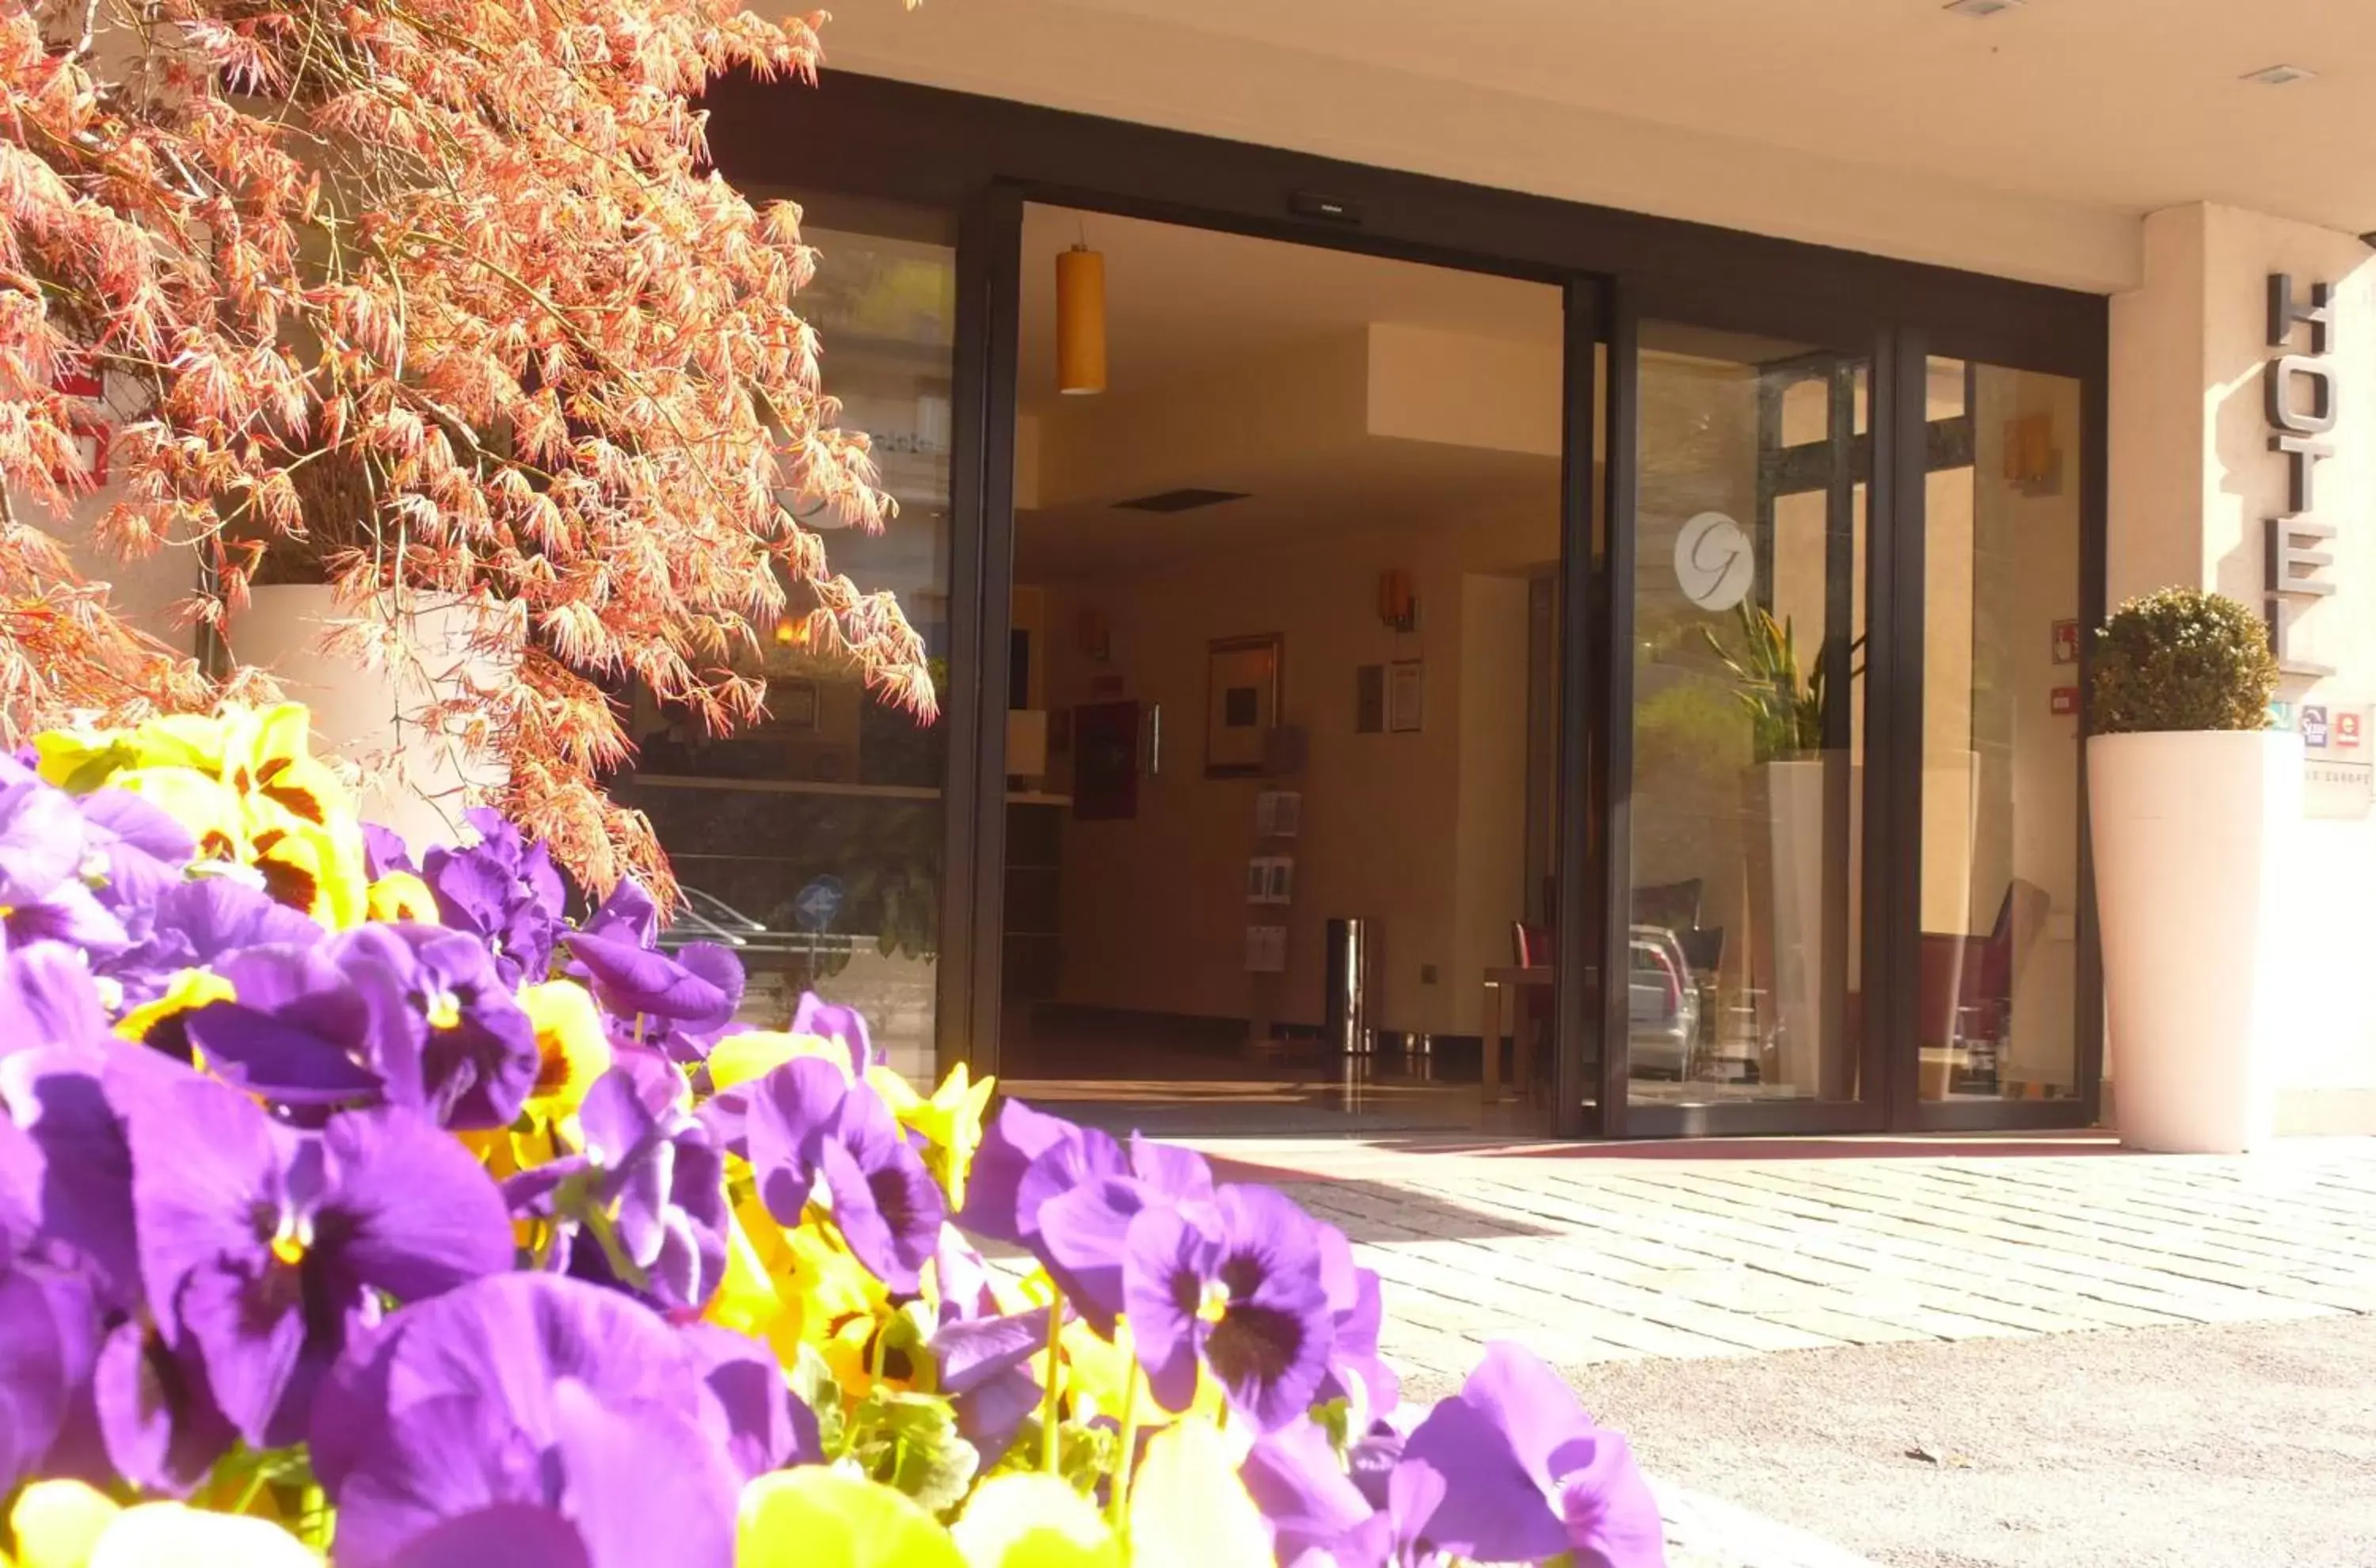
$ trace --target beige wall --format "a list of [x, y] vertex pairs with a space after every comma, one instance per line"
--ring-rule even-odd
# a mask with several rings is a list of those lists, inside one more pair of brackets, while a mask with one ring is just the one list
[[[1206, 7], [1106, 0], [938, 0], [912, 10], [891, 5], [844, 7], [826, 32], [831, 66], [1611, 207], [2102, 291], [2137, 279], [2137, 213], [2151, 201], [2044, 194], [2045, 175], [2071, 172], [2075, 137], [2094, 153], [2109, 145], [2096, 122], [2056, 137], [2037, 124], [2100, 91], [2100, 71], [2074, 89], [2026, 88], [1998, 59], [1941, 52], [1991, 49], [2002, 37], [1922, 6], [1882, 30], [1943, 23], [1940, 36], [1909, 59], [1876, 53], [1890, 42], [1859, 19], [1831, 42], [1808, 14], [1761, 7], [1711, 28], [1659, 7], [1500, 6], [1381, 25], [1374, 14], [1325, 19], [1317, 6], [1241, 4], [1237, 36]], [[1496, 19], [1506, 36], [1495, 70], [1536, 68], [1555, 84], [1515, 91], [1417, 67], [1485, 38]], [[1993, 107], [1938, 111], [1942, 89], [1997, 83], [2016, 96]], [[1966, 150], [1924, 161], [1907, 148], [1941, 131], [1966, 138]], [[1875, 141], [1875, 92], [1906, 94], [1893, 135]], [[1612, 112], [1573, 100], [1629, 94], [1657, 99], [1654, 112]], [[1818, 119], [1855, 149], [1845, 157], [1808, 148]], [[2088, 52], [2049, 44], [2035, 58], [2075, 65]], [[1855, 73], [1839, 89], [1809, 84], [1817, 69]], [[2009, 135], [2036, 143], [2028, 164], [2009, 161]], [[1405, 52], [1404, 64], [1347, 57], [1346, 50]], [[2125, 36], [2105, 49], [2113, 64], [2138, 56]], [[1715, 133], [1706, 122], [1740, 117], [1752, 124]], [[1313, 31], [1329, 37], [1322, 49], [1289, 41]], [[1710, 77], [1730, 66], [1737, 80], [1712, 92]], [[2053, 7], [2029, 7], [2036, 22], [2051, 22]], [[1640, 54], [1620, 65], [1609, 56], [1630, 47]], [[1776, 63], [1810, 47], [1814, 58]], [[1751, 42], [1760, 26], [1781, 33]]]
[[[1557, 509], [1549, 496], [1539, 507], [1395, 529], [1348, 529], [1104, 578], [1048, 584], [1051, 624], [1064, 628], [1092, 606], [1112, 625], [1112, 661], [1096, 665], [1061, 634], [1050, 650], [1048, 700], [1058, 708], [1087, 700], [1098, 675], [1119, 676], [1126, 696], [1163, 708], [1162, 771], [1142, 780], [1135, 820], [1066, 823], [1063, 876], [1064, 960], [1059, 996], [1069, 1003], [1215, 1016], [1318, 1021], [1325, 920], [1348, 914], [1372, 920], [1379, 948], [1377, 1027], [1392, 1030], [1476, 1031], [1479, 967], [1507, 961], [1508, 930], [1523, 897], [1525, 569], [1557, 559]], [[1290, 845], [1257, 845], [1253, 813], [1264, 779], [1205, 778], [1202, 725], [1210, 639], [1276, 632], [1284, 635], [1283, 722], [1307, 734], [1307, 771], [1280, 784], [1303, 791], [1301, 833]], [[1426, 661], [1426, 725], [1420, 733], [1355, 734], [1356, 667], [1412, 657]], [[1296, 858], [1295, 900], [1283, 913], [1247, 905], [1242, 893], [1245, 859], [1276, 849]], [[1397, 636], [1376, 614], [1377, 576], [1390, 567], [1411, 573], [1421, 610], [1418, 631]], [[1288, 972], [1258, 978], [1244, 971], [1244, 927], [1280, 919], [1289, 927]]]
[[[2286, 462], [2268, 450], [2260, 377], [2265, 359], [2265, 277], [2274, 270], [2334, 284], [2339, 307], [2334, 354], [2341, 375], [2334, 457], [2319, 464], [2315, 517], [2339, 526], [2331, 576], [2339, 591], [2301, 614], [2296, 647], [2339, 672], [2317, 683], [2288, 680], [2283, 696], [2339, 707], [2376, 703], [2376, 271], [2368, 247], [2353, 236], [2227, 207], [2198, 205], [2152, 214], [2145, 223], [2144, 287], [2113, 300], [2109, 583], [2113, 602], [2171, 582], [2212, 587], [2258, 606], [2263, 600], [2263, 520], [2284, 509]], [[2376, 819], [2306, 821], [2287, 901], [2302, 1005], [2284, 1120], [2299, 1127], [2376, 1127], [2376, 998], [2362, 979], [2376, 933]]]

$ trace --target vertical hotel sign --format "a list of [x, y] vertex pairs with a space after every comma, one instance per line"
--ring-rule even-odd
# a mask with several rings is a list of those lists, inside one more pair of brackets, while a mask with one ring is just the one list
[[2277, 351], [2264, 368], [2264, 400], [2272, 450], [2287, 457], [2289, 471], [2285, 512], [2266, 521], [2264, 580], [2267, 619], [2273, 650], [2285, 673], [2311, 677], [2332, 676], [2334, 668], [2309, 660], [2294, 647], [2298, 615], [2334, 592], [2332, 543], [2338, 529], [2315, 517], [2317, 463], [2335, 452], [2331, 437], [2337, 422], [2338, 385], [2333, 360], [2334, 304], [2331, 284], [2311, 283], [2307, 302], [2297, 296], [2291, 276], [2277, 272], [2267, 279], [2268, 346]]

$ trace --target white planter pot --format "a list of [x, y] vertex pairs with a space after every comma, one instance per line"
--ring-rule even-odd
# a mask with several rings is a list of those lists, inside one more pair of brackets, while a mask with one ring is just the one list
[[[1764, 822], [1765, 873], [1755, 895], [1767, 925], [1764, 960], [1781, 1045], [1773, 1067], [1775, 1080], [1804, 1098], [1845, 1098], [1846, 1083], [1826, 1083], [1824, 1044], [1846, 1002], [1827, 983], [1825, 902], [1832, 867], [1844, 847], [1827, 841], [1826, 826], [1834, 771], [1846, 766], [1851, 804], [1846, 852], [1849, 859], [1847, 931], [1855, 932], [1859, 899], [1861, 770], [1838, 759], [1806, 758], [1763, 763], [1748, 778], [1754, 819]], [[1853, 940], [1846, 960], [1849, 989], [1857, 987]], [[1840, 1079], [1847, 1063], [1839, 1062], [1830, 1076]]]
[[290, 698], [309, 706], [317, 755], [342, 757], [362, 770], [357, 802], [364, 818], [398, 830], [417, 850], [432, 843], [453, 843], [462, 833], [462, 813], [472, 799], [501, 789], [508, 778], [501, 760], [468, 747], [452, 731], [427, 724], [430, 710], [504, 674], [505, 660], [478, 646], [484, 611], [473, 602], [446, 602], [407, 611], [401, 619], [409, 657], [386, 667], [325, 651], [323, 644], [333, 626], [380, 613], [374, 605], [342, 608], [327, 586], [285, 585], [254, 588], [251, 602], [229, 628], [232, 648], [240, 664], [269, 670]]
[[2296, 994], [2282, 882], [2293, 865], [2302, 813], [2302, 745], [2298, 734], [2235, 731], [2116, 734], [2088, 740], [2089, 794], [2117, 1128], [2125, 1144], [2161, 1152], [2239, 1153], [2264, 1146], [2274, 1137], [2275, 1093]]

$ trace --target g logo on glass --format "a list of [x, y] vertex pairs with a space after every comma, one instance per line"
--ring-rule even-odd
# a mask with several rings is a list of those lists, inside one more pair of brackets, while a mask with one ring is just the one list
[[1753, 583], [1754, 563], [1751, 541], [1740, 527], [1726, 515], [1713, 511], [1697, 514], [1684, 522], [1676, 540], [1674, 562], [1676, 577], [1684, 595], [1696, 606], [1712, 612], [1732, 609], [1746, 597]]

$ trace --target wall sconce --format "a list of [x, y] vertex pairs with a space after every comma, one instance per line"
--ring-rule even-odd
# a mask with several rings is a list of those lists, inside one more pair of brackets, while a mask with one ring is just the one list
[[1058, 390], [1064, 395], [1095, 395], [1107, 388], [1107, 332], [1104, 257], [1082, 243], [1056, 257], [1056, 315]]
[[2050, 414], [2036, 413], [2012, 419], [2004, 425], [2003, 474], [2007, 483], [2028, 495], [2059, 493], [2061, 455], [2055, 446], [2053, 422]]
[[1390, 628], [1399, 633], [1414, 631], [1417, 622], [1417, 603], [1409, 574], [1403, 569], [1392, 569], [1381, 574], [1378, 584], [1378, 612], [1383, 622]]

